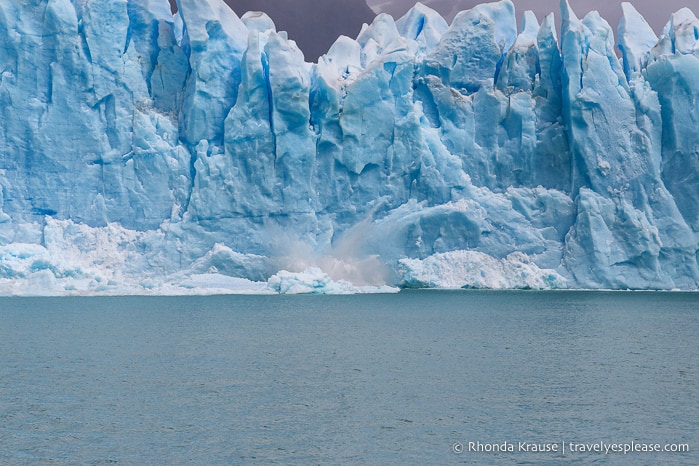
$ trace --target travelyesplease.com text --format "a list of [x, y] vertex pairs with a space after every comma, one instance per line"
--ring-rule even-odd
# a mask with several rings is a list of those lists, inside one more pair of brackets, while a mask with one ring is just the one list
[[569, 454], [595, 453], [602, 454], [659, 453], [689, 453], [689, 444], [675, 443], [645, 443], [633, 441], [625, 443], [620, 443], [600, 441], [591, 443], [570, 441], [558, 442], [514, 442], [506, 441], [493, 443], [476, 441], [470, 441], [463, 443], [458, 442], [453, 445], [453, 452], [459, 454], [468, 453], [559, 453], [564, 455]]

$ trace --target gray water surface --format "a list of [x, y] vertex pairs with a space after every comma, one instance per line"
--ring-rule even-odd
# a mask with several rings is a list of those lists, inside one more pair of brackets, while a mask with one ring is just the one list
[[[243, 296], [156, 298], [0, 298], [0, 464], [300, 464], [699, 464], [699, 294], [663, 293], [531, 292], [444, 292], [410, 291], [394, 295], [334, 296]], [[686, 443], [690, 452], [616, 454], [557, 452], [468, 452], [469, 442], [496, 444], [526, 442], [551, 443]]]

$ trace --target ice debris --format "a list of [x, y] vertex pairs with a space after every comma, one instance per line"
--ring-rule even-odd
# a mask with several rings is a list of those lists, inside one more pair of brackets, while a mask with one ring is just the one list
[[502, 259], [497, 259], [480, 252], [463, 250], [435, 254], [423, 260], [417, 259], [400, 259], [399, 264], [403, 282], [409, 287], [454, 289], [458, 288], [479, 289], [532, 289], [536, 290], [553, 289], [563, 289], [567, 287], [567, 280], [554, 270], [548, 269], [540, 269], [526, 254], [515, 252]]

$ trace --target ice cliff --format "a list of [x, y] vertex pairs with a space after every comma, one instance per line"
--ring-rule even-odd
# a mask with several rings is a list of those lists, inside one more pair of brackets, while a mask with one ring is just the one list
[[0, 293], [164, 292], [212, 287], [217, 290], [269, 281], [264, 290], [357, 290], [362, 285], [522, 288], [698, 289], [699, 272], [699, 21], [688, 8], [674, 14], [658, 38], [631, 4], [623, 4], [623, 17], [616, 34], [595, 11], [580, 20], [563, 0], [561, 38], [557, 38], [553, 14], [540, 23], [529, 11], [518, 29], [511, 0], [481, 5], [458, 14], [451, 24], [420, 3], [398, 21], [381, 14], [354, 39], [342, 36], [317, 63], [307, 63], [298, 47], [261, 12], [236, 16], [221, 0], [177, 0], [179, 12], [172, 16], [167, 0], [38, 0], [0, 4]]

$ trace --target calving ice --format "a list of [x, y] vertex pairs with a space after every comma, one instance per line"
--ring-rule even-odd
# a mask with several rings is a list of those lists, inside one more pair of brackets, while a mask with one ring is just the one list
[[[221, 0], [180, 0], [174, 16], [166, 0], [52, 0], [0, 3], [0, 124], [0, 293], [193, 293], [244, 289], [268, 292], [376, 289], [380, 285], [430, 287], [668, 289], [699, 289], [699, 131], [699, 44], [699, 21], [688, 8], [673, 14], [659, 38], [629, 3], [616, 32], [595, 11], [580, 20], [564, 0], [561, 4], [561, 39], [557, 39], [554, 15], [539, 20], [529, 11], [518, 29], [511, 0], [481, 5], [459, 14], [451, 24], [420, 3], [399, 20], [381, 14], [354, 39], [342, 36], [317, 63], [307, 63], [295, 43], [263, 13], [234, 14]], [[309, 286], [281, 286], [309, 279]]]

